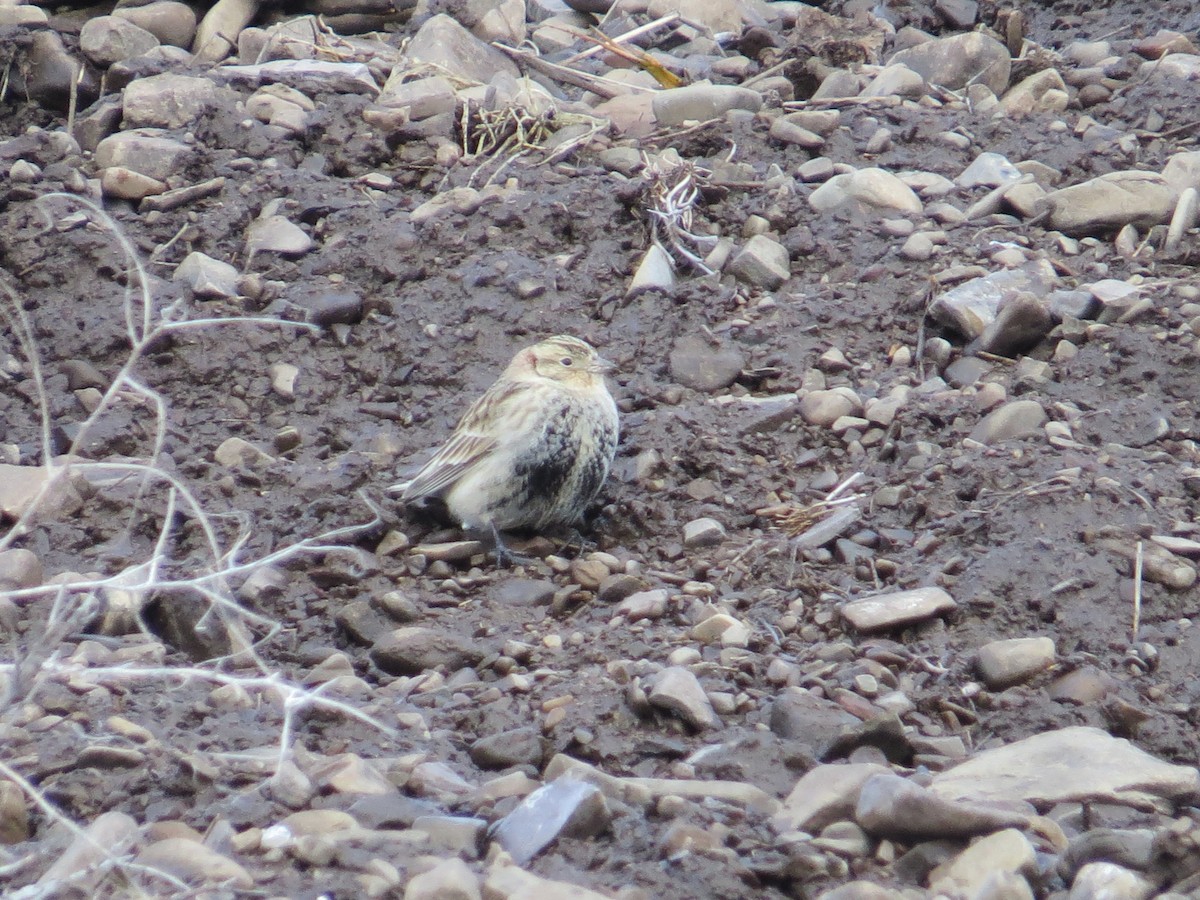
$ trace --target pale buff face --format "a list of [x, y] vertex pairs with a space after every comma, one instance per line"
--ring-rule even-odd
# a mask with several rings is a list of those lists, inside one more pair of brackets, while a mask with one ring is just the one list
[[599, 356], [593, 348], [584, 341], [568, 336], [555, 336], [520, 352], [510, 365], [509, 374], [517, 376], [534, 376], [547, 379], [580, 391], [594, 390], [603, 386], [603, 374], [613, 369], [612, 364]]

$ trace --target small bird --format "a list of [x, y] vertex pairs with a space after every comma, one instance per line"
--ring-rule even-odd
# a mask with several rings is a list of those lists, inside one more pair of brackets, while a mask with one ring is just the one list
[[518, 352], [496, 382], [466, 411], [448, 440], [411, 481], [393, 486], [405, 504], [426, 499], [441, 499], [452, 517], [469, 531], [490, 530], [501, 553], [500, 530], [525, 529], [541, 530], [576, 524], [604, 483], [614, 458], [619, 434], [618, 410], [603, 377], [615, 367], [583, 340], [559, 334]]

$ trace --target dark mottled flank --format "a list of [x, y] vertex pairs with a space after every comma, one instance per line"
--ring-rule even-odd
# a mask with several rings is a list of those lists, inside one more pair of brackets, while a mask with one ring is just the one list
[[[533, 450], [516, 460], [513, 467], [514, 491], [498, 503], [498, 507], [516, 507], [538, 511], [539, 526], [570, 523], [579, 519], [598, 492], [606, 478], [618, 436], [572, 398], [562, 398], [555, 410], [546, 417], [541, 439]], [[597, 429], [595, 451], [586, 457], [581, 456], [582, 437], [590, 429]]]

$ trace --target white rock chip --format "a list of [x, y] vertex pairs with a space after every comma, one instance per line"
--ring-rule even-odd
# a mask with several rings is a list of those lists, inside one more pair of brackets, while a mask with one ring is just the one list
[[1049, 667], [1055, 659], [1055, 643], [1050, 637], [1033, 637], [995, 641], [985, 645], [979, 650], [979, 666], [981, 677], [990, 689], [1000, 690], [1025, 681]]
[[957, 604], [945, 590], [931, 586], [916, 589], [873, 595], [848, 602], [841, 609], [842, 616], [856, 629], [863, 632], [871, 632], [898, 628], [937, 616], [956, 608]]
[[704, 517], [690, 521], [685, 525], [683, 538], [684, 546], [690, 548], [712, 546], [724, 540], [726, 536], [726, 530], [723, 524], [712, 518]]
[[217, 260], [197, 251], [193, 251], [177, 266], [172, 280], [185, 282], [197, 297], [215, 299], [237, 297], [238, 272], [235, 267], [222, 261]]
[[668, 253], [659, 244], [655, 243], [648, 248], [638, 265], [626, 293], [629, 298], [649, 290], [669, 290], [675, 286], [674, 265]]
[[242, 438], [232, 437], [223, 441], [214, 452], [214, 459], [223, 466], [230, 468], [240, 466], [244, 466], [252, 468], [265, 466], [274, 462], [274, 458]]
[[247, 229], [246, 248], [247, 255], [253, 255], [259, 252], [272, 252], [287, 256], [299, 256], [312, 249], [314, 242], [302, 229], [281, 215], [270, 215], [266, 217], [254, 220]]
[[657, 675], [648, 699], [651, 704], [674, 714], [698, 730], [718, 727], [720, 722], [708, 698], [695, 675], [687, 669], [680, 667], [668, 667]]
[[820, 765], [811, 770], [801, 778], [783, 802], [783, 807], [770, 823], [777, 833], [793, 831], [817, 832], [833, 822], [852, 817], [859, 793], [864, 783], [874, 775], [889, 773], [886, 767], [872, 763], [853, 763]]
[[1041, 404], [1034, 400], [1021, 400], [1008, 402], [987, 415], [975, 426], [970, 435], [971, 439], [986, 445], [991, 445], [1010, 440], [1041, 434], [1048, 417]]
[[834, 176], [819, 187], [809, 196], [809, 203], [819, 212], [826, 212], [855, 201], [870, 209], [880, 212], [919, 215], [923, 209], [922, 203], [910, 187], [894, 174], [879, 168], [866, 168]]

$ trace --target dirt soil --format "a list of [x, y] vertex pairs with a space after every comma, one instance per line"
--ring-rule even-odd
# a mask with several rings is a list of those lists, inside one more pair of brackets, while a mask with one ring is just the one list
[[[247, 603], [283, 629], [257, 651], [274, 670], [295, 681], [338, 650], [374, 692], [368, 710], [399, 728], [393, 737], [343, 715], [309, 713], [296, 723], [298, 743], [312, 753], [394, 759], [424, 753], [475, 784], [487, 778], [467, 750], [480, 737], [544, 721], [558, 698], [571, 696], [528, 771], [562, 751], [616, 774], [737, 779], [782, 797], [815, 759], [811, 744], [772, 733], [770, 662], [785, 659], [832, 697], [882, 658], [900, 673], [915, 710], [903, 718], [926, 736], [960, 734], [973, 748], [1079, 723], [1111, 729], [1166, 760], [1196, 763], [1200, 630], [1191, 627], [1200, 592], [1143, 584], [1139, 645], [1132, 643], [1133, 564], [1093, 540], [1107, 526], [1138, 536], [1193, 530], [1197, 511], [1195, 398], [1200, 358], [1175, 295], [1165, 290], [1150, 313], [1054, 362], [1050, 380], [1021, 379], [1014, 362], [996, 359], [988, 376], [1057, 417], [1073, 403], [1076, 449], [1057, 449], [1040, 436], [990, 448], [962, 442], [983, 414], [964, 393], [907, 403], [879, 444], [852, 447], [834, 431], [740, 401], [796, 392], [823, 352], [838, 347], [851, 366], [827, 376], [869, 398], [937, 375], [933, 364], [891, 365], [891, 356], [939, 333], [922, 315], [935, 271], [982, 263], [1005, 241], [1042, 252], [1074, 283], [1131, 278], [1194, 279], [1187, 258], [1122, 258], [1104, 241], [1068, 258], [1036, 223], [952, 227], [932, 262], [906, 261], [875, 219], [814, 214], [803, 191], [787, 194], [746, 187], [706, 189], [696, 230], [739, 236], [747, 215], [763, 215], [793, 254], [793, 278], [770, 295], [710, 277], [625, 300], [626, 285], [647, 239], [640, 182], [614, 177], [585, 152], [552, 166], [513, 165], [517, 198], [414, 227], [408, 213], [441, 191], [469, 183], [471, 168], [440, 169], [423, 145], [391, 146], [362, 127], [363, 97], [326, 95], [317, 129], [269, 147], [233, 108], [196, 122], [193, 180], [225, 177], [221, 193], [185, 208], [145, 215], [117, 202], [105, 206], [154, 274], [156, 305], [180, 299], [189, 317], [274, 316], [291, 319], [348, 291], [362, 299], [361, 314], [313, 333], [271, 325], [216, 325], [163, 338], [138, 366], [137, 377], [165, 399], [170, 418], [161, 460], [218, 519], [227, 543], [248, 522], [243, 559], [373, 517], [368, 497], [386, 518], [350, 543], [369, 555], [334, 549], [287, 562], [282, 587]], [[409, 460], [440, 440], [518, 348], [558, 331], [584, 336], [620, 366], [611, 383], [623, 417], [618, 461], [584, 534], [600, 550], [640, 564], [646, 586], [701, 582], [755, 632], [738, 660], [705, 646], [709, 685], [731, 693], [735, 708], [719, 730], [694, 733], [673, 717], [631, 707], [624, 673], [688, 644], [689, 604], [677, 601], [662, 619], [613, 623], [613, 608], [582, 588], [546, 595], [572, 582], [551, 560], [500, 570], [485, 558], [451, 565], [374, 552], [386, 531], [399, 529], [414, 543], [455, 537], [397, 510], [384, 492]], [[170, 679], [95, 693], [94, 708], [53, 680], [34, 698], [45, 712], [76, 716], [78, 730], [54, 729], [3, 754], [79, 822], [116, 808], [143, 822], [180, 818], [202, 831], [219, 816], [238, 829], [269, 825], [288, 811], [252, 789], [264, 770], [241, 752], [273, 745], [280, 711], [243, 703], [213, 705], [205, 682]], [[5, 184], [0, 201], [0, 263], [17, 291], [41, 349], [56, 451], [66, 447], [84, 414], [73, 392], [88, 366], [107, 384], [128, 356], [123, 304], [130, 277], [114, 235], [91, 224], [53, 227], [78, 206], [48, 195], [65, 177], [51, 165], [38, 185]], [[1065, 185], [1120, 168], [1159, 170], [1170, 154], [1194, 144], [1194, 84], [1136, 81], [1089, 114], [1124, 133], [1136, 133], [1154, 109], [1174, 138], [1147, 137], [1130, 148], [1091, 144], [1047, 115], [994, 119], [928, 109], [847, 107], [823, 155], [859, 166], [862, 142], [882, 124], [898, 138], [870, 164], [956, 176], [982, 148], [1055, 167]], [[536, 873], [612, 891], [634, 886], [664, 897], [788, 897], [765, 822], [718, 804], [697, 808], [698, 826], [727, 825], [739, 864], [697, 853], [663, 861], [661, 819], [617, 813], [610, 840], [565, 840], [530, 865]], [[36, 551], [47, 572], [111, 572], [153, 553], [165, 497], [128, 481], [94, 490], [76, 516], [41, 526], [17, 544]], [[421, 624], [477, 644], [480, 664], [428, 691], [375, 667], [351, 618], [391, 591], [409, 598]], [[866, 503], [858, 542], [800, 556], [756, 509], [785, 500], [813, 501], [856, 472], [865, 498], [897, 487], [897, 504]], [[1028, 4], [1028, 36], [1049, 47], [1119, 32], [1128, 37], [1200, 25], [1190, 3], [1141, 6], [1068, 3]], [[848, 597], [936, 583], [958, 601], [954, 614], [880, 639], [853, 634], [835, 611]], [[765, 123], [750, 119], [730, 130], [718, 124], [660, 141], [709, 169], [732, 152], [762, 180], [771, 164], [792, 172], [810, 154], [768, 139]], [[974, 650], [993, 639], [1050, 635], [1059, 655], [1053, 671], [1003, 693], [977, 692]], [[258, 295], [236, 303], [195, 301], [168, 276], [192, 249], [232, 262], [257, 278]], [[668, 357], [679, 339], [696, 337], [745, 357], [731, 388], [706, 395], [673, 382]], [[135, 401], [117, 404], [83, 448], [92, 459], [145, 456], [153, 445], [153, 411]], [[299, 258], [246, 254], [241, 237], [267, 201], [278, 199], [319, 245]], [[156, 741], [145, 765], [79, 764], [80, 746], [100, 739], [109, 715], [152, 725]], [[0, 441], [18, 445], [23, 461], [41, 462], [32, 380], [16, 378], [0, 390]], [[354, 896], [353, 870], [322, 867], [320, 884], [285, 857], [259, 887], [289, 897]], [[1071, 668], [1097, 669], [1111, 684], [1106, 704], [1053, 701], [1045, 685]], [[496, 660], [512, 640], [528, 645], [526, 691], [497, 690]], [[181, 515], [167, 569], [183, 573], [204, 557], [201, 534]], [[275, 457], [268, 465], [224, 468], [212, 454], [228, 437], [241, 437]], [[0, 121], [4, 139], [61, 120], [29, 104], [7, 104]], [[703, 516], [721, 521], [728, 537], [714, 547], [684, 548], [683, 525]], [[273, 391], [268, 367], [281, 362], [300, 368], [293, 400]], [[33, 641], [40, 612], [22, 610], [18, 644]], [[359, 177], [382, 171], [393, 186], [366, 192]], [[973, 139], [962, 151], [936, 137], [955, 128]], [[165, 662], [191, 666], [187, 642], [177, 642]], [[287, 450], [276, 436], [287, 427], [300, 436]], [[1146, 717], [1132, 728], [1119, 699]], [[428, 732], [397, 716], [417, 709]], [[21, 357], [8, 330], [0, 351]], [[789, 612], [799, 619], [786, 633], [776, 625]], [[1050, 340], [1029, 355], [1050, 360]]]

